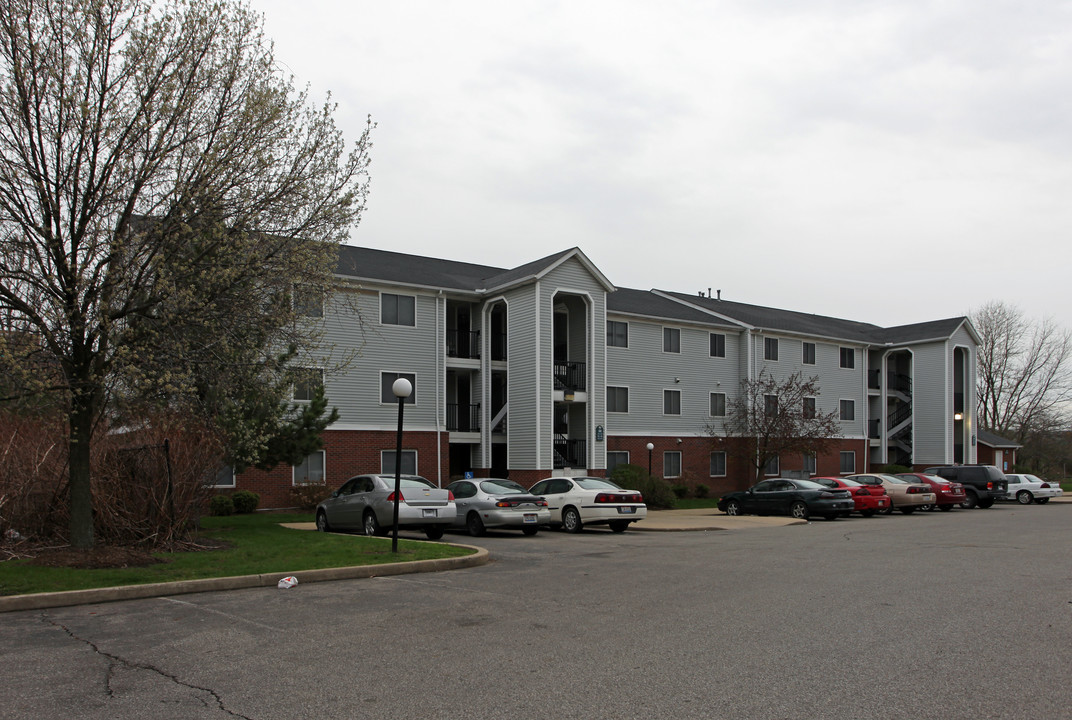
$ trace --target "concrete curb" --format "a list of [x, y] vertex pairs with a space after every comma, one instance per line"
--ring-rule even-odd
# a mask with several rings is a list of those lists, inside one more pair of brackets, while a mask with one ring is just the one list
[[275, 586], [281, 578], [293, 575], [300, 584], [305, 583], [442, 571], [480, 566], [489, 562], [490, 556], [486, 549], [468, 545], [454, 545], [475, 550], [474, 554], [462, 557], [309, 570], [193, 580], [100, 588], [72, 591], [9, 596], [0, 597], [0, 612], [30, 610], [213, 591], [221, 591], [257, 587]]

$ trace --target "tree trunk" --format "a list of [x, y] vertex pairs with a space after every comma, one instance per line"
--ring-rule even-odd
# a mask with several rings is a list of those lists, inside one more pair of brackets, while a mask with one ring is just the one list
[[93, 393], [75, 392], [72, 396], [72, 404], [69, 420], [69, 443], [70, 543], [77, 548], [90, 548], [95, 544], [92, 502], [90, 454], [94, 415]]

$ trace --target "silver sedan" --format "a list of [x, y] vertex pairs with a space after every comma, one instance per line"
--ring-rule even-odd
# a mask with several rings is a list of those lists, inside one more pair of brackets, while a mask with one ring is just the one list
[[487, 528], [505, 528], [520, 529], [525, 535], [535, 535], [540, 525], [547, 525], [550, 521], [550, 513], [546, 499], [531, 494], [516, 482], [503, 479], [488, 478], [458, 480], [447, 486], [455, 498], [457, 513], [454, 523], [454, 527], [465, 527], [471, 536], [482, 536]]
[[[372, 474], [353, 477], [327, 499], [321, 502], [316, 508], [316, 526], [319, 531], [344, 530], [359, 530], [368, 535], [384, 535], [393, 527], [395, 479], [393, 475]], [[428, 538], [434, 540], [441, 538], [456, 516], [455, 500], [448, 489], [438, 488], [425, 478], [414, 475], [403, 475], [400, 479], [401, 496], [398, 505], [398, 526], [422, 529]]]

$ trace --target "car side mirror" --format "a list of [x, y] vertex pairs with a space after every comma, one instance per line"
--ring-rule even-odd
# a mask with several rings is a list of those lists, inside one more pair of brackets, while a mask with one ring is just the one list
[[337, 490], [335, 491], [333, 491], [331, 495], [332, 498], [337, 498], [339, 495], [339, 491]]

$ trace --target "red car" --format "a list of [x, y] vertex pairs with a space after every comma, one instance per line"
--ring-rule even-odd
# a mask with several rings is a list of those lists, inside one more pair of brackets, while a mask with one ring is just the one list
[[845, 489], [850, 491], [855, 505], [855, 511], [859, 512], [863, 517], [871, 517], [878, 512], [887, 512], [892, 508], [891, 501], [882, 485], [872, 486], [865, 485], [851, 480], [833, 477], [814, 477], [810, 479], [827, 487]]
[[917, 508], [922, 511], [932, 510], [935, 506], [942, 511], [949, 511], [966, 499], [966, 493], [963, 485], [937, 476], [920, 473], [902, 473], [895, 476], [916, 483], [924, 483], [930, 486], [936, 497], [935, 505], [924, 505]]

